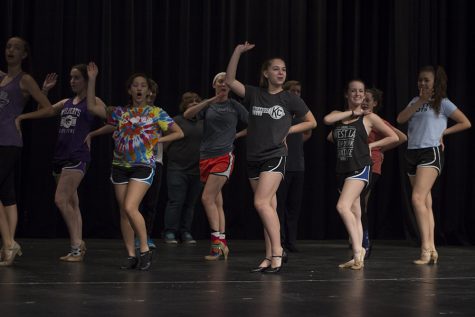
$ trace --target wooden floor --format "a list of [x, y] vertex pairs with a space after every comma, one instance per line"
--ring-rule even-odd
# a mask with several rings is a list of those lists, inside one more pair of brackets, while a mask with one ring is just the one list
[[147, 272], [121, 270], [119, 266], [126, 256], [121, 240], [87, 240], [88, 251], [84, 263], [62, 263], [56, 260], [68, 250], [68, 240], [19, 240], [25, 254], [17, 259], [14, 267], [0, 267], [0, 317], [21, 316], [188, 316], [345, 316], [351, 317], [382, 316], [424, 317], [429, 316], [475, 316], [475, 247], [439, 247], [439, 264], [418, 266], [411, 263], [418, 257], [418, 249], [403, 242], [375, 241], [372, 257], [366, 263], [363, 271], [340, 270], [336, 265], [348, 259], [348, 247], [344, 241], [299, 241], [300, 253], [289, 253], [289, 261], [279, 275], [251, 274], [248, 269], [259, 263], [263, 255], [263, 241], [230, 241], [230, 255], [227, 261], [207, 262], [202, 259], [208, 250], [208, 241], [201, 241], [195, 246], [178, 245], [172, 246], [159, 242], [152, 269]]

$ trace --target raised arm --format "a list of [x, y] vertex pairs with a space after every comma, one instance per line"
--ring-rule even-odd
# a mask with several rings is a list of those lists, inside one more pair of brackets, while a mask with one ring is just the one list
[[97, 116], [101, 118], [106, 119], [107, 115], [105, 105], [99, 101], [101, 99], [96, 98], [95, 93], [95, 88], [96, 80], [98, 73], [98, 67], [94, 62], [90, 62], [87, 67], [88, 76], [89, 78], [88, 82], [87, 95], [87, 107], [88, 111]]
[[317, 123], [311, 111], [308, 111], [301, 119], [302, 122], [299, 123], [291, 126], [289, 130], [289, 134], [298, 133], [313, 129], [317, 126]]
[[65, 103], [67, 99], [64, 99], [50, 107], [45, 107], [38, 110], [22, 114], [15, 118], [15, 124], [18, 131], [21, 132], [21, 123], [23, 120], [36, 119], [51, 117], [57, 115], [64, 107], [64, 103]]
[[47, 96], [49, 92], [52, 88], [54, 88], [57, 83], [57, 81], [58, 75], [55, 73], [51, 73], [47, 74], [43, 82], [42, 88], [41, 90], [43, 94]]
[[188, 108], [183, 114], [183, 117], [187, 119], [192, 119], [198, 113], [203, 109], [211, 104], [215, 101], [221, 96], [219, 95], [217, 95], [209, 99], [206, 99], [202, 101], [196, 105]]
[[227, 67], [225, 81], [226, 83], [235, 94], [242, 98], [245, 96], [245, 86], [240, 82], [236, 79], [236, 75], [237, 67], [241, 54], [247, 51], [252, 49], [255, 45], [251, 44], [246, 41], [244, 44], [237, 45], [231, 57]]
[[165, 134], [165, 136], [162, 136], [158, 141], [162, 143], [174, 141], [180, 139], [184, 137], [184, 134], [182, 130], [176, 122], [170, 126]]

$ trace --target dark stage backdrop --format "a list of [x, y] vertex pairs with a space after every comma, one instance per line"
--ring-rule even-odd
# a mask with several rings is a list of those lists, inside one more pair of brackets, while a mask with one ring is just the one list
[[[244, 83], [257, 84], [261, 62], [268, 57], [281, 56], [287, 61], [288, 78], [303, 82], [303, 97], [317, 118], [318, 126], [305, 146], [306, 160], [306, 176], [299, 239], [329, 239], [346, 237], [344, 227], [335, 209], [337, 196], [334, 177], [334, 148], [324, 140], [329, 130], [321, 121], [325, 114], [343, 105], [343, 87], [348, 79], [358, 77], [366, 81], [367, 85], [381, 88], [385, 94], [381, 116], [394, 124], [397, 115], [417, 92], [416, 78], [418, 67], [428, 64], [444, 64], [449, 78], [449, 97], [473, 122], [474, 46], [475, 30], [472, 19], [475, 5], [473, 1], [441, 0], [366, 0], [362, 1], [246, 0], [166, 0], [1, 0], [0, 5], [0, 39], [3, 45], [11, 35], [20, 35], [30, 42], [33, 52], [33, 75], [41, 85], [46, 72], [57, 72], [60, 76], [59, 84], [49, 95], [52, 102], [71, 95], [68, 74], [73, 64], [95, 61], [100, 67], [97, 93], [108, 105], [122, 105], [126, 103], [125, 82], [129, 75], [138, 71], [146, 72], [159, 83], [158, 103], [172, 115], [177, 114], [181, 93], [192, 90], [207, 98], [212, 94], [211, 81], [216, 73], [224, 70], [235, 45], [248, 40], [257, 46], [241, 58], [237, 77]], [[26, 237], [54, 237], [66, 235], [65, 227], [54, 204], [54, 182], [51, 176], [51, 161], [54, 149], [58, 119], [49, 119], [25, 123], [24, 130], [25, 145], [22, 158], [19, 195], [20, 218], [19, 235]], [[446, 137], [446, 166], [433, 191], [438, 243], [475, 243], [474, 186], [475, 172], [472, 161], [475, 154], [472, 130]], [[410, 189], [403, 168], [404, 146], [385, 154], [382, 178], [373, 194], [371, 209], [375, 214], [374, 237], [384, 239], [417, 239], [409, 197]], [[93, 161], [80, 188], [80, 198], [86, 237], [119, 237], [118, 214], [109, 177], [112, 143], [110, 137], [105, 136], [94, 140], [92, 147]], [[230, 238], [260, 238], [262, 227], [252, 205], [252, 195], [246, 178], [244, 140], [236, 143], [237, 162], [234, 174], [223, 191]], [[201, 206], [197, 206], [193, 231], [198, 238], [207, 237], [207, 224]], [[155, 235], [160, 233], [167, 192], [163, 185]]]

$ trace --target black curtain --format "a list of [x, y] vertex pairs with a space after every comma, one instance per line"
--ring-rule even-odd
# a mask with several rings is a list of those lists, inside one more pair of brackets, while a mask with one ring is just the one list
[[[185, 91], [197, 91], [203, 98], [212, 95], [211, 81], [216, 73], [224, 70], [235, 45], [248, 40], [257, 46], [241, 58], [237, 78], [245, 83], [257, 84], [260, 65], [267, 57], [280, 56], [286, 60], [289, 78], [303, 82], [303, 97], [316, 117], [319, 125], [305, 145], [306, 161], [306, 176], [299, 239], [330, 239], [346, 237], [343, 225], [335, 210], [336, 199], [333, 147], [324, 140], [330, 129], [322, 124], [323, 116], [334, 109], [343, 107], [343, 89], [348, 80], [356, 77], [384, 91], [384, 105], [379, 114], [394, 125], [397, 115], [417, 92], [417, 69], [425, 64], [439, 64], [445, 66], [449, 79], [449, 98], [474, 122], [471, 104], [475, 49], [473, 42], [475, 30], [470, 20], [475, 4], [467, 0], [352, 0], [226, 0], [63, 0], [2, 0], [0, 4], [0, 39], [3, 44], [12, 35], [22, 36], [32, 45], [33, 73], [40, 86], [46, 73], [57, 72], [60, 76], [59, 84], [48, 96], [53, 103], [70, 95], [69, 72], [72, 65], [94, 61], [100, 66], [97, 93], [108, 105], [124, 105], [127, 99], [124, 81], [134, 72], [143, 71], [159, 83], [158, 105], [177, 115], [180, 96]], [[54, 204], [54, 182], [51, 176], [51, 164], [58, 122], [56, 118], [25, 123], [24, 130], [25, 143], [21, 165], [19, 196], [20, 218], [19, 234], [26, 237], [63, 236], [67, 233]], [[471, 228], [475, 225], [473, 180], [475, 176], [471, 161], [474, 156], [473, 129], [446, 138], [446, 165], [433, 191], [437, 243], [475, 243], [475, 233]], [[385, 154], [382, 177], [373, 195], [371, 207], [377, 213], [374, 237], [382, 239], [418, 238], [410, 203], [410, 189], [404, 170], [404, 146]], [[80, 198], [86, 237], [115, 237], [119, 235], [118, 212], [109, 178], [112, 144], [110, 137], [105, 136], [94, 140], [92, 148], [93, 161], [80, 188]], [[236, 143], [237, 162], [234, 174], [224, 191], [229, 233], [232, 238], [261, 238], [262, 226], [252, 206], [252, 195], [246, 177], [245, 140]], [[193, 231], [197, 237], [207, 237], [207, 222], [198, 205]], [[166, 186], [163, 186], [156, 232], [160, 233], [166, 199]], [[35, 109], [32, 103], [26, 111]], [[0, 69], [5, 70], [3, 59]]]

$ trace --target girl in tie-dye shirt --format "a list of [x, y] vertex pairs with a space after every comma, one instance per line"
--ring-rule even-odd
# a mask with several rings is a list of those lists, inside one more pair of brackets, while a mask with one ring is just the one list
[[[97, 115], [107, 120], [108, 124], [114, 126], [113, 138], [115, 143], [114, 156], [112, 165], [111, 180], [114, 186], [121, 216], [121, 229], [128, 255], [127, 261], [121, 268], [126, 269], [133, 269], [148, 270], [151, 264], [152, 256], [147, 243], [147, 234], [144, 219], [138, 208], [153, 179], [155, 164], [156, 147], [159, 142], [169, 142], [183, 137], [183, 132], [162, 109], [147, 105], [147, 97], [151, 94], [149, 80], [145, 75], [141, 74], [132, 75], [127, 82], [128, 92], [131, 98], [130, 106], [122, 107], [106, 107], [95, 99], [95, 85], [98, 69], [94, 63], [89, 63], [88, 68], [88, 110]], [[134, 235], [138, 236], [140, 243], [140, 256], [136, 257], [134, 245]], [[166, 136], [162, 136], [162, 132], [166, 132]]]

